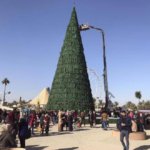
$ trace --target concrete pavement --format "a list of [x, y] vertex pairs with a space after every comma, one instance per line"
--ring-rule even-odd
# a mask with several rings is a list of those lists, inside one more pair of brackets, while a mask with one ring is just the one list
[[[48, 136], [40, 136], [37, 132], [36, 135], [26, 141], [26, 149], [29, 150], [77, 150], [121, 150], [123, 149], [118, 137], [113, 137], [112, 134], [112, 130], [115, 129], [114, 125], [110, 124], [110, 128], [106, 131], [105, 131], [98, 125], [95, 127], [91, 128], [87, 125], [86, 127], [83, 127], [72, 132], [66, 131], [61, 132], [57, 132], [57, 125], [53, 126], [50, 128], [50, 132]], [[150, 150], [150, 129], [148, 132], [147, 130], [148, 139], [143, 141], [131, 140], [130, 141], [130, 150]]]

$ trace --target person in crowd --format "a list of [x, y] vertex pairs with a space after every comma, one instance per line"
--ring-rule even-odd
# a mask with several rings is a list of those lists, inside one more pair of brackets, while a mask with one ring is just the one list
[[77, 122], [78, 120], [78, 113], [76, 109], [73, 113], [74, 122]]
[[11, 126], [13, 125], [7, 124], [6, 123], [5, 127], [1, 133], [0, 138], [0, 149], [10, 148], [14, 148], [17, 147], [16, 140], [14, 137], [15, 136], [14, 133], [15, 135], [14, 127]]
[[16, 115], [17, 117], [16, 112], [17, 114], [16, 108], [14, 108], [13, 111], [10, 111], [7, 116], [6, 122], [9, 124], [14, 124], [15, 123], [16, 125], [17, 121], [17, 119]]
[[[129, 134], [131, 131], [131, 118], [127, 116], [126, 112], [125, 111], [121, 111], [120, 118], [118, 122], [118, 127], [120, 131], [120, 140], [122, 144], [123, 148], [123, 150], [129, 150]], [[124, 142], [124, 137], [126, 140], [126, 142]]]
[[88, 113], [90, 126], [92, 129], [93, 125], [93, 111], [89, 111], [89, 115]]
[[39, 116], [41, 116], [37, 113], [36, 112], [36, 117], [35, 128], [38, 128], [40, 125], [40, 120]]
[[67, 131], [68, 125], [67, 116], [67, 112], [63, 112], [61, 115], [62, 121], [62, 132], [64, 129], [64, 127], [66, 127], [66, 131]]
[[28, 123], [31, 130], [32, 135], [34, 135], [34, 126], [36, 119], [36, 115], [35, 111], [32, 111], [30, 115], [29, 114], [29, 119]]
[[40, 117], [40, 131], [41, 129], [40, 134], [43, 135], [44, 133], [44, 120], [45, 114], [43, 112]]
[[93, 122], [96, 127], [96, 113], [97, 112], [93, 111]]
[[137, 132], [138, 131], [137, 128], [137, 124], [135, 119], [131, 119], [132, 126], [131, 127], [132, 132]]
[[50, 115], [50, 119], [52, 124], [55, 125], [56, 121], [55, 120], [54, 111], [52, 111], [48, 114]]
[[145, 129], [146, 129], [150, 130], [150, 114], [146, 114], [144, 117], [144, 125]]
[[82, 125], [83, 123], [85, 127], [85, 111], [82, 111], [80, 115], [81, 117], [81, 127]]
[[6, 110], [3, 110], [2, 115], [2, 123], [6, 123], [6, 119], [8, 114]]
[[67, 117], [68, 123], [69, 131], [73, 131], [73, 117], [72, 112], [68, 112], [68, 116]]
[[134, 118], [134, 114], [133, 111], [130, 111], [128, 116], [132, 119]]
[[107, 130], [108, 122], [108, 115], [106, 111], [103, 111], [101, 115], [101, 119], [102, 127], [104, 130]]
[[48, 135], [49, 129], [50, 119], [50, 115], [49, 117], [48, 113], [46, 113], [44, 119], [45, 132], [46, 135]]
[[0, 124], [2, 121], [2, 115], [3, 111], [4, 110], [0, 109]]
[[52, 121], [53, 119], [53, 125], [55, 125], [58, 121], [57, 116], [57, 112], [55, 111], [53, 111], [53, 116]]
[[21, 118], [18, 126], [19, 127], [18, 130], [18, 135], [20, 142], [20, 146], [21, 148], [25, 148], [25, 141], [27, 137], [28, 131], [28, 124], [25, 118]]
[[143, 132], [144, 130], [144, 126], [143, 128], [144, 124], [144, 116], [141, 112], [137, 114], [137, 129], [139, 132]]
[[14, 136], [16, 140], [17, 131], [18, 133], [18, 128], [19, 116], [20, 112], [16, 110], [18, 109], [14, 108], [13, 111], [10, 111], [7, 116], [5, 123], [6, 121], [6, 123], [11, 125], [11, 128], [12, 126], [15, 132]]
[[63, 116], [63, 112], [60, 110], [59, 109], [58, 116], [58, 130], [59, 132], [63, 131], [63, 122], [62, 118]]

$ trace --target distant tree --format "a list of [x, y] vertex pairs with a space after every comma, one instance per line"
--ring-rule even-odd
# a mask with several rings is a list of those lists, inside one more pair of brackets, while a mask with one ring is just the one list
[[3, 103], [5, 102], [6, 87], [8, 83], [9, 85], [10, 81], [6, 78], [4, 78], [4, 81], [3, 79], [2, 84], [4, 84], [4, 90]]
[[21, 101], [23, 105], [27, 104], [28, 103], [24, 100]]
[[16, 100], [15, 99], [12, 103], [12, 105], [17, 105], [18, 104]]
[[6, 78], [2, 81], [2, 84], [6, 85], [5, 86], [11, 82]]
[[145, 104], [145, 109], [150, 110], [150, 100], [148, 101], [146, 101]]
[[138, 106], [137, 106], [139, 110], [149, 110], [150, 108], [150, 100], [146, 101], [142, 100], [144, 101], [138, 103]]
[[139, 102], [142, 97], [142, 95], [140, 91], [136, 91], [135, 94], [135, 96], [138, 100], [139, 98]]
[[140, 110], [144, 109], [145, 101], [144, 103], [144, 99], [143, 101], [139, 101], [138, 105], [137, 106], [138, 109]]
[[130, 101], [128, 101], [124, 106], [126, 109], [137, 110], [137, 106], [133, 103]]
[[119, 104], [116, 100], [113, 104], [114, 107], [117, 108]]

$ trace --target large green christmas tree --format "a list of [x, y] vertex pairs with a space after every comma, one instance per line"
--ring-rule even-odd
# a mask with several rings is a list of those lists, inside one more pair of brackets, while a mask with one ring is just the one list
[[75, 8], [73, 8], [73, 9], [69, 25], [68, 26], [66, 33], [66, 35], [63, 46], [61, 51], [60, 56], [55, 75], [52, 85], [50, 93], [50, 95], [47, 106], [47, 109], [52, 110], [61, 110], [59, 109], [68, 110], [82, 110], [80, 111], [86, 110], [93, 109], [93, 101], [92, 96], [89, 79], [88, 76], [87, 69], [83, 48], [82, 42], [79, 29], [78, 21]]

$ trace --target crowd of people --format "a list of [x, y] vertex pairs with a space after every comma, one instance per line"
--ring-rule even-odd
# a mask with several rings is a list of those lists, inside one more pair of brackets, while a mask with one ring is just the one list
[[[20, 147], [25, 148], [26, 144], [25, 143], [26, 139], [35, 134], [35, 127], [41, 136], [49, 134], [49, 130], [52, 125], [58, 124], [58, 132], [61, 132], [65, 130], [69, 131], [73, 131], [74, 129], [79, 128], [83, 126], [88, 123], [89, 124], [90, 124], [91, 129], [97, 123], [97, 119], [95, 118], [99, 117], [101, 121], [102, 127], [106, 131], [109, 126], [109, 117], [114, 114], [109, 112], [102, 110], [98, 113], [94, 111], [88, 111], [90, 112], [82, 111], [84, 112], [76, 111], [62, 111], [64, 110], [56, 111], [46, 111], [42, 110], [38, 112], [34, 110], [33, 110], [26, 112], [20, 112], [19, 110], [15, 109], [13, 111], [9, 111], [3, 110], [0, 109], [0, 121], [1, 125], [5, 125], [5, 130], [1, 131], [0, 138], [0, 147], [17, 147], [16, 138], [18, 138], [20, 142]], [[121, 110], [121, 113], [118, 113], [116, 117], [119, 117], [117, 124], [117, 127], [121, 132], [120, 138], [121, 142], [126, 149], [127, 150], [129, 146], [129, 144], [128, 137], [130, 132], [134, 132], [139, 131], [143, 132], [144, 130], [143, 126], [144, 122], [144, 117], [142, 113], [135, 115], [132, 111], [124, 114]], [[125, 146], [123, 140], [126, 136], [126, 140], [127, 146]]]

